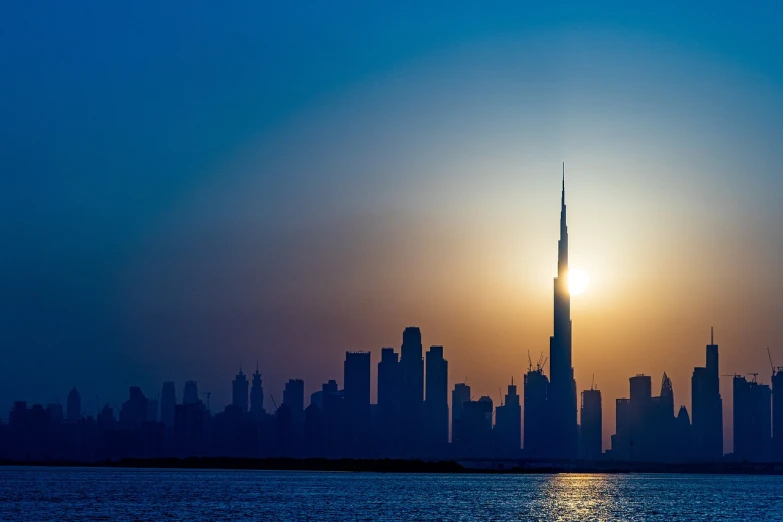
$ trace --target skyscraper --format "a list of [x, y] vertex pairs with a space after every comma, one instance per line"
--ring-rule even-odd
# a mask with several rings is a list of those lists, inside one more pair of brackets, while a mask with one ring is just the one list
[[694, 456], [703, 460], [717, 460], [723, 457], [723, 440], [722, 401], [719, 388], [719, 370], [718, 347], [714, 342], [714, 330], [711, 334], [711, 342], [706, 348], [706, 367], [695, 367], [692, 378], [692, 406], [691, 410]]
[[240, 365], [239, 373], [236, 376], [232, 384], [232, 405], [238, 408], [240, 412], [244, 414], [248, 411], [248, 396], [249, 382]]
[[424, 404], [425, 418], [425, 427], [428, 456], [438, 456], [444, 452], [448, 441], [449, 418], [448, 413], [448, 361], [444, 359], [442, 346], [431, 346], [426, 355], [426, 396]]
[[568, 287], [568, 236], [564, 178], [564, 165], [561, 201], [560, 236], [558, 243], [558, 271], [554, 281], [554, 333], [550, 340], [550, 379], [547, 398], [547, 408], [549, 412], [549, 443], [548, 452], [551, 456], [559, 458], [569, 458], [576, 455], [577, 443], [577, 413], [576, 388], [572, 363], [572, 327], [570, 315], [570, 295]]
[[419, 441], [421, 437], [421, 424], [423, 405], [424, 383], [424, 364], [422, 353], [421, 333], [419, 327], [408, 327], [404, 329], [399, 367], [401, 382], [400, 436], [402, 443], [403, 456], [411, 456], [420, 452]]
[[163, 383], [160, 402], [160, 421], [168, 428], [173, 428], [175, 424], [176, 395], [174, 382], [168, 381]]
[[602, 453], [602, 410], [601, 391], [596, 389], [582, 391], [581, 410], [580, 416], [581, 422], [581, 428], [580, 435], [581, 441], [580, 448], [582, 458], [589, 459], [597, 459], [601, 457]]
[[287, 404], [294, 422], [303, 421], [304, 403], [304, 382], [300, 379], [290, 379], [285, 385], [283, 395], [283, 404]]
[[346, 352], [346, 357], [344, 363], [344, 400], [346, 415], [346, 448], [349, 454], [356, 456], [363, 456], [369, 453], [369, 430], [371, 379], [371, 352]]
[[77, 422], [81, 417], [81, 396], [74, 386], [68, 395], [67, 400], [67, 418], [68, 422]]
[[264, 410], [263, 406], [264, 398], [262, 380], [262, 378], [257, 364], [256, 370], [252, 377], [252, 383], [250, 391], [250, 411], [257, 417], [264, 415]]
[[456, 447], [460, 445], [463, 433], [462, 424], [462, 416], [465, 403], [471, 400], [471, 394], [470, 386], [465, 383], [456, 383], [452, 394], [452, 446]]
[[530, 369], [524, 378], [524, 435], [523, 446], [527, 456], [535, 458], [545, 456], [548, 452], [548, 418], [547, 397], [549, 385], [549, 380], [543, 372], [543, 368], [539, 365], [536, 369]]
[[505, 457], [514, 457], [518, 455], [521, 447], [521, 409], [520, 398], [517, 392], [517, 386], [513, 384], [513, 376], [511, 382], [508, 386], [508, 391], [505, 397], [504, 404], [496, 408], [495, 442], [497, 447], [497, 455]]
[[773, 429], [772, 433], [773, 439], [773, 449], [775, 457], [778, 462], [783, 461], [783, 369], [773, 367], [773, 371], [771, 380], [772, 386], [772, 417]]
[[194, 405], [199, 403], [198, 389], [196, 381], [186, 381], [184, 386], [183, 395], [183, 405]]
[[739, 460], [756, 461], [771, 460], [772, 456], [770, 452], [771, 444], [771, 391], [769, 386], [760, 384], [753, 380], [749, 382], [743, 377], [738, 375], [733, 377], [733, 406], [734, 458]]
[[400, 394], [400, 384], [398, 355], [393, 348], [388, 348], [381, 349], [381, 360], [378, 364], [377, 399], [380, 419], [378, 439], [380, 447], [380, 455], [389, 457], [397, 455], [399, 426]]

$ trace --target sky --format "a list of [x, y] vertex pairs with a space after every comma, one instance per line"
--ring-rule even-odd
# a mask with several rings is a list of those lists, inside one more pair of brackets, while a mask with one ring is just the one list
[[[573, 357], [578, 390], [589, 388], [593, 378], [603, 394], [605, 448], [614, 429], [614, 399], [628, 395], [628, 378], [638, 373], [652, 374], [655, 391], [665, 370], [673, 380], [675, 404], [689, 406], [692, 367], [703, 365], [711, 326], [715, 326], [723, 374], [758, 372], [760, 382], [770, 382], [766, 347], [782, 366], [783, 158], [783, 7], [778, 3], [673, 2], [498, 2], [486, 7], [474, 2], [302, 2], [208, 3], [4, 3], [0, 7], [0, 417], [6, 417], [13, 400], [63, 403], [70, 388], [77, 385], [88, 413], [107, 402], [118, 407], [133, 384], [155, 398], [163, 380], [198, 380], [201, 391], [211, 391], [213, 411], [228, 402], [234, 373], [260, 365], [266, 391], [279, 401], [287, 378], [303, 378], [308, 395], [331, 377], [341, 382], [345, 350], [371, 350], [374, 368], [383, 346], [399, 347], [404, 326], [421, 326], [425, 345], [444, 344], [452, 384], [467, 380], [475, 396], [490, 395], [496, 402], [512, 377], [520, 384], [529, 362], [546, 353], [552, 329], [552, 279], [556, 272], [561, 163], [565, 161], [571, 264], [590, 275], [589, 291], [572, 299]], [[721, 379], [727, 451], [731, 449], [731, 378]]]

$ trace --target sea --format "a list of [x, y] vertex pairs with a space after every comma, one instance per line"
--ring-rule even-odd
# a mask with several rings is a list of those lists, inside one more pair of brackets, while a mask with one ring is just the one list
[[0, 520], [62, 521], [103, 520], [249, 520], [272, 521], [297, 520], [494, 520], [653, 520], [783, 520], [783, 476], [626, 474], [543, 474], [539, 475], [427, 474], [399, 474], [335, 472], [175, 470], [84, 468], [0, 467]]

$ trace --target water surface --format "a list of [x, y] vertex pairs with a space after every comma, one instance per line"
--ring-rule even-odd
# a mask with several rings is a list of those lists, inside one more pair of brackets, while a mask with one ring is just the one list
[[447, 520], [783, 520], [783, 476], [662, 475], [629, 474], [613, 475], [445, 475], [302, 472], [159, 470], [82, 468], [0, 468], [0, 520]]

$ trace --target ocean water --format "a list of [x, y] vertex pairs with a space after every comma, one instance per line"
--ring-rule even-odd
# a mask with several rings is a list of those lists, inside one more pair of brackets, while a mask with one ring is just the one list
[[64, 468], [0, 468], [0, 520], [323, 520], [738, 520], [783, 520], [783, 477], [747, 476], [624, 474], [616, 475], [565, 474], [551, 475], [444, 475], [301, 472], [160, 470]]

